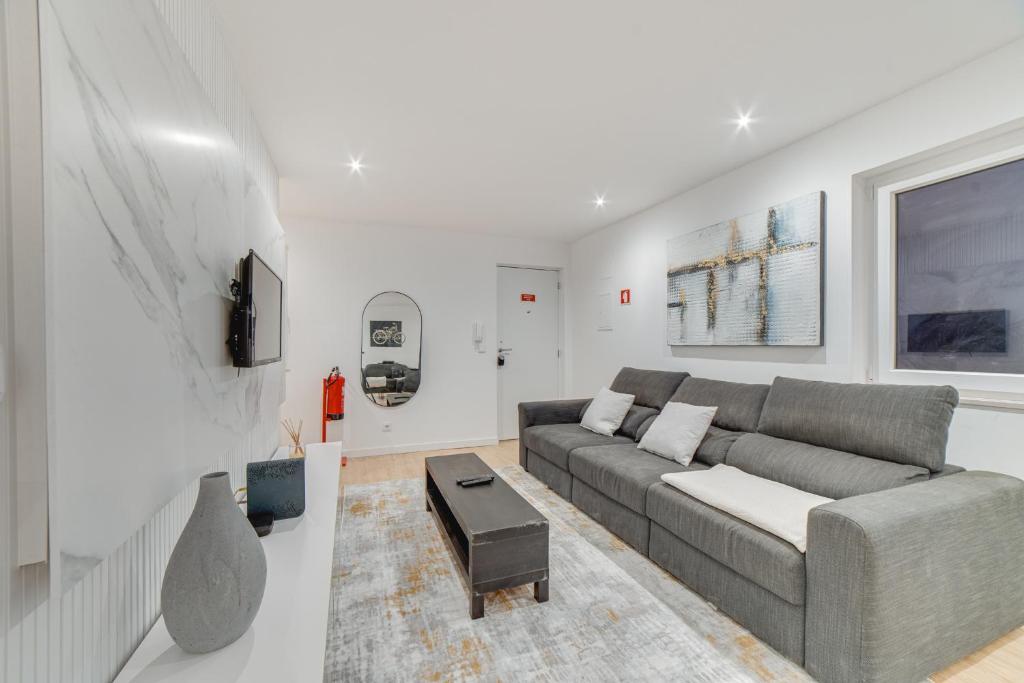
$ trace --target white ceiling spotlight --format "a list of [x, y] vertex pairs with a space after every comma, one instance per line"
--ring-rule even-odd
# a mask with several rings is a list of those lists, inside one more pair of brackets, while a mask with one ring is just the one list
[[603, 208], [606, 204], [606, 199], [604, 194], [599, 194], [595, 196], [593, 202], [594, 206], [599, 209]]
[[362, 175], [362, 172], [365, 167], [361, 160], [361, 157], [350, 157], [350, 160], [347, 164], [350, 170], [350, 174]]
[[750, 125], [754, 120], [749, 112], [744, 113], [742, 112], [733, 120], [737, 127], [737, 130], [748, 130]]

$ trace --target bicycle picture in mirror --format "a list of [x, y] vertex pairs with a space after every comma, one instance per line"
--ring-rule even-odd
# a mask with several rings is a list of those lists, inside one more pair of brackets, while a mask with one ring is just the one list
[[402, 347], [405, 341], [405, 336], [402, 331], [402, 321], [376, 321], [370, 320], [370, 347]]

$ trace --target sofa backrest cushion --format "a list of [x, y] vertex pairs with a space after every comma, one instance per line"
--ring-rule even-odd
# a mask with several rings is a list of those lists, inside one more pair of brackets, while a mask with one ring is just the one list
[[630, 394], [635, 396], [634, 405], [642, 406], [661, 410], [679, 386], [683, 379], [689, 376], [687, 372], [676, 372], [652, 370], [646, 370], [624, 367], [619, 371], [610, 388], [614, 392]]
[[658, 414], [656, 410], [655, 415], [652, 415], [644, 420], [638, 429], [634, 439], [637, 443], [642, 439], [644, 435], [653, 423]]
[[949, 425], [958, 402], [958, 392], [951, 386], [915, 386], [848, 384], [812, 381], [780, 377], [773, 383], [761, 413], [757, 431], [762, 434], [806, 443], [902, 464], [924, 467], [933, 472], [941, 471], [944, 464]]
[[709, 429], [694, 455], [694, 460], [712, 466], [726, 463], [726, 457], [732, 445], [744, 432], [726, 430], [712, 425]]
[[[650, 420], [652, 423], [654, 418], [658, 415], [658, 410], [644, 406], [639, 406], [634, 403], [630, 408], [625, 417], [617, 433], [617, 434], [627, 436], [637, 441], [641, 438], [639, 434], [641, 427]], [[649, 423], [645, 426], [649, 427]]]
[[745, 434], [737, 439], [728, 451], [725, 463], [751, 474], [769, 479], [815, 494], [838, 499], [929, 480], [931, 473], [927, 468], [891, 462], [760, 434]]
[[770, 389], [769, 385], [739, 383], [700, 378], [690, 376], [684, 380], [669, 400], [700, 406], [716, 406], [718, 409], [712, 424], [722, 429], [747, 432], [756, 432], [763, 405]]

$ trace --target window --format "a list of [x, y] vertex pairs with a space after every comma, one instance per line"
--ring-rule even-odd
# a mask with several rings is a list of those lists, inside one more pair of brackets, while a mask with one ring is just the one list
[[865, 339], [865, 380], [872, 382], [903, 384], [950, 384], [960, 391], [961, 402], [1024, 412], [1024, 124], [972, 136], [853, 176], [854, 323]]
[[893, 193], [895, 229], [894, 369], [973, 373], [1024, 374], [1024, 158]]

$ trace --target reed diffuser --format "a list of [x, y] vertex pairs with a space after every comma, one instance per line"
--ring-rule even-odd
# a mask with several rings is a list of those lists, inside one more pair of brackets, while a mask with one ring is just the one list
[[289, 418], [282, 420], [282, 424], [287, 432], [292, 441], [289, 448], [289, 457], [294, 458], [300, 458], [305, 456], [305, 451], [301, 441], [301, 431], [303, 423], [301, 418], [297, 424]]

